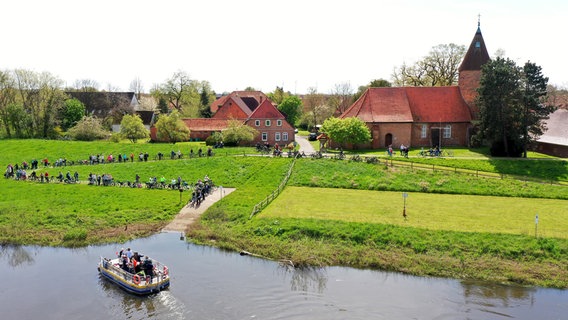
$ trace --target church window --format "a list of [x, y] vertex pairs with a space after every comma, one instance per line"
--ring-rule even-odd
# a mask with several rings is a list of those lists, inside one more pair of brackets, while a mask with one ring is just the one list
[[268, 126], [266, 127], [271, 126], [271, 120], [266, 120], [265, 122], [265, 126]]
[[256, 127], [260, 126], [260, 120], [255, 120], [255, 126], [258, 126]]
[[427, 125], [425, 124], [423, 124], [421, 130], [421, 138], [427, 138]]
[[449, 125], [446, 125], [443, 129], [443, 138], [447, 138], [445, 139], [451, 138], [451, 125], [447, 124]]

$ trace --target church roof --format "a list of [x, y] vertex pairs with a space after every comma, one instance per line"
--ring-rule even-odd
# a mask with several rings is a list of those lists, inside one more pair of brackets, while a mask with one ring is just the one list
[[548, 129], [538, 140], [540, 142], [553, 144], [560, 145], [564, 145], [568, 146], [568, 109], [557, 109], [556, 111], [550, 114], [548, 119], [545, 122]]
[[489, 61], [490, 59], [478, 22], [478, 27], [473, 39], [465, 56], [459, 68], [459, 71], [470, 71], [481, 70], [481, 66]]
[[356, 117], [367, 123], [420, 122], [426, 123], [445, 122], [471, 122], [471, 117], [469, 109], [461, 94], [459, 87], [455, 86], [449, 86], [447, 87], [392, 87], [370, 88], [350, 107], [341, 115], [341, 118]]

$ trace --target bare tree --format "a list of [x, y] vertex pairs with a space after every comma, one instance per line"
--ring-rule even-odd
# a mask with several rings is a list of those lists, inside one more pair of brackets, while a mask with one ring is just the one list
[[404, 64], [393, 72], [392, 77], [394, 84], [398, 86], [449, 86], [457, 83], [459, 70], [459, 66], [465, 54], [465, 47], [451, 43], [449, 44], [441, 44], [432, 48], [429, 54], [421, 60], [410, 66]]
[[137, 76], [131, 81], [129, 89], [136, 94], [137, 99], [140, 99], [142, 93], [144, 89], [141, 79]]
[[353, 93], [353, 89], [348, 81], [343, 83], [340, 83], [335, 85], [331, 93], [331, 97], [329, 101], [330, 106], [335, 109], [335, 114], [342, 114], [350, 106]]
[[99, 89], [99, 83], [94, 80], [90, 79], [78, 79], [73, 83], [73, 87], [75, 91], [84, 92], [97, 92]]

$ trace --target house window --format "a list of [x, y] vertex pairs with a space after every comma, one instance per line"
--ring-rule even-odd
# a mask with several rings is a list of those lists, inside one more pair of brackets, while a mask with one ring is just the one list
[[446, 125], [443, 129], [443, 138], [447, 138], [445, 139], [451, 138], [451, 125], [447, 124], [449, 125]]
[[266, 119], [265, 124], [267, 127], [271, 126], [271, 120], [267, 120]]
[[282, 126], [282, 120], [277, 120], [277, 126]]
[[282, 135], [282, 141], [288, 141], [288, 134], [287, 132], [283, 132]]
[[255, 126], [258, 127], [260, 126], [260, 120], [255, 120]]
[[281, 136], [280, 132], [276, 132], [275, 135], [275, 141], [280, 141]]
[[262, 135], [262, 141], [267, 141], [268, 139], [268, 134], [267, 132], [263, 132]]
[[427, 138], [427, 125], [425, 124], [423, 124], [421, 130], [421, 138]]

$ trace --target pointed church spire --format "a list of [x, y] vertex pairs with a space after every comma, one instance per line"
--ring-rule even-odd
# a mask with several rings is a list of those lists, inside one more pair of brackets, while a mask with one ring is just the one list
[[480, 28], [480, 15], [478, 15], [478, 27], [476, 33], [464, 58], [459, 68], [459, 71], [472, 70], [481, 70], [481, 66], [490, 60], [490, 58], [486, 48]]

